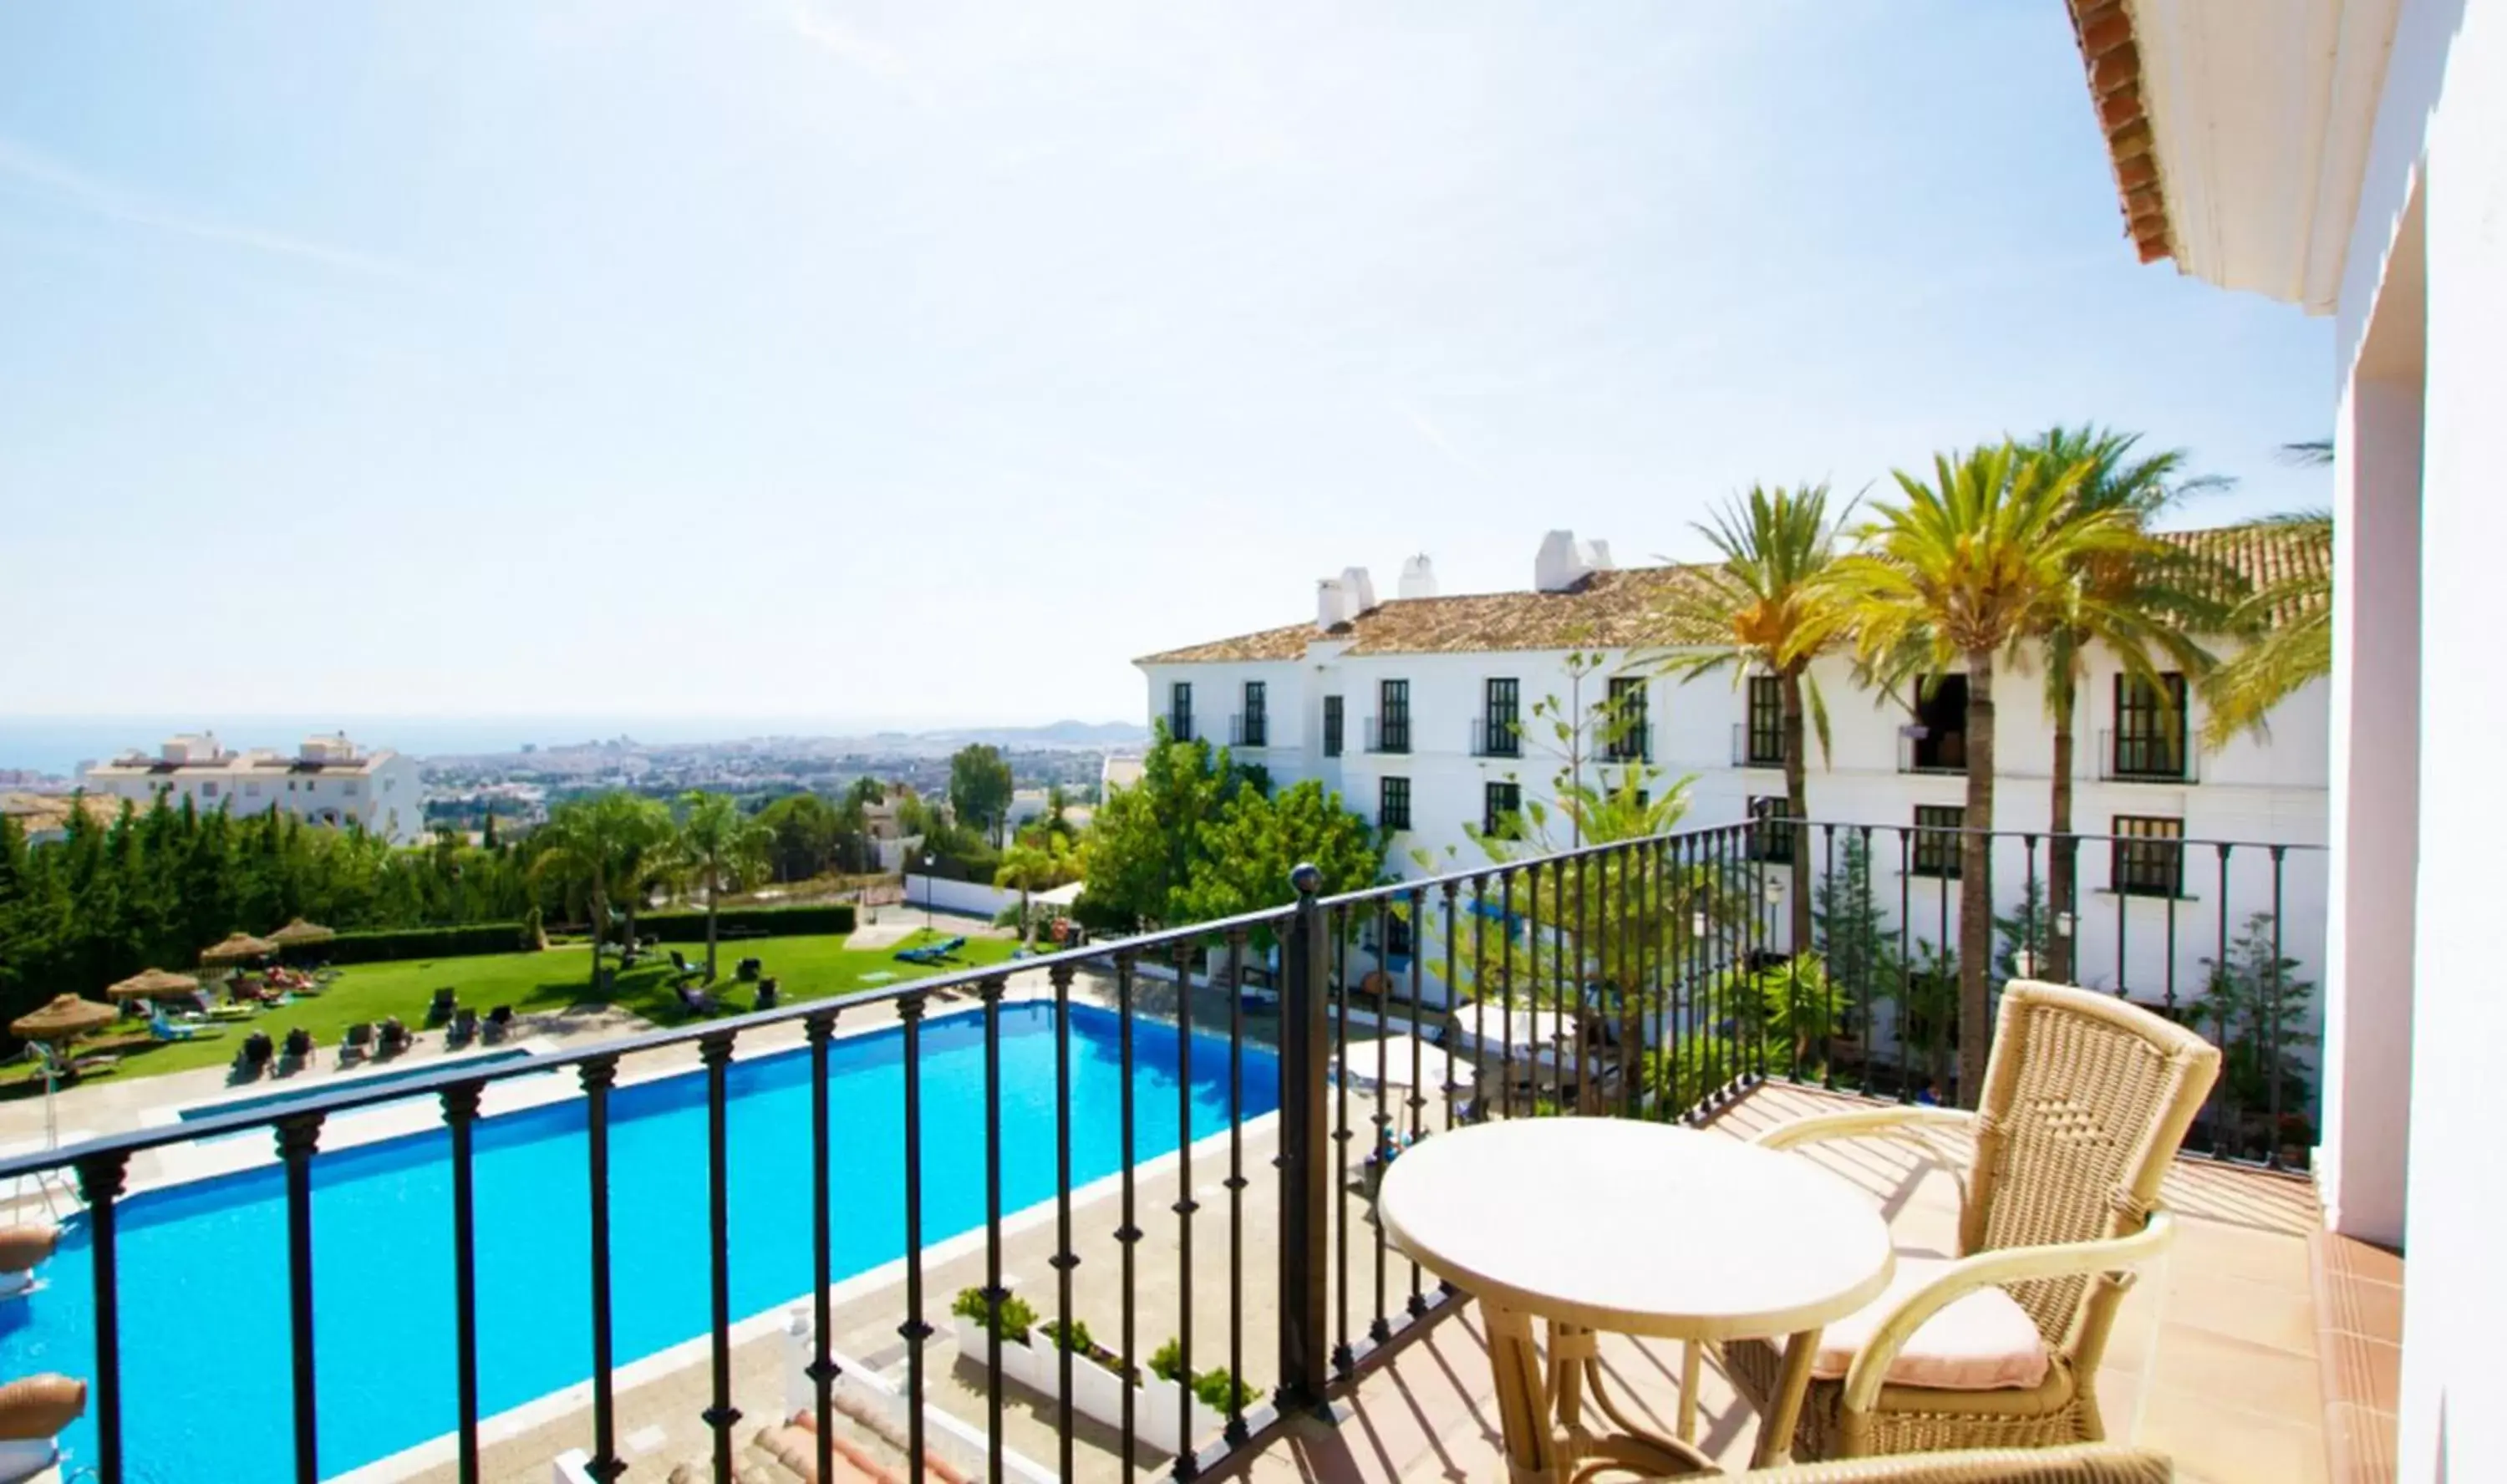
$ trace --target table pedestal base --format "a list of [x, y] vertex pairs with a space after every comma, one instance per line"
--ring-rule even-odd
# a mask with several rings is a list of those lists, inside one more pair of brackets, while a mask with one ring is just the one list
[[[1483, 1303], [1510, 1484], [1579, 1484], [1613, 1473], [1633, 1472], [1658, 1476], [1716, 1473], [1713, 1463], [1691, 1445], [1653, 1433], [1622, 1413], [1607, 1389], [1597, 1356], [1595, 1331], [1580, 1326], [1550, 1321], [1545, 1364], [1528, 1314]], [[1582, 1406], [1588, 1394], [1599, 1411], [1621, 1431], [1598, 1432], [1585, 1423]]]

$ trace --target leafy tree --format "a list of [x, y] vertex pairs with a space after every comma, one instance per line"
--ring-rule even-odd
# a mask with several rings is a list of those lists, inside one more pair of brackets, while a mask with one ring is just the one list
[[[1795, 489], [1755, 487], [1697, 529], [1723, 554], [1721, 563], [1691, 568], [1691, 582], [1679, 590], [1661, 616], [1674, 640], [1698, 633], [1716, 635], [1716, 647], [1673, 659], [1666, 668], [1685, 682], [1728, 667], [1738, 686], [1755, 673], [1772, 674], [1780, 693], [1782, 759], [1789, 819], [1807, 820], [1805, 716], [1816, 729], [1824, 758], [1830, 747], [1829, 717], [1810, 667], [1819, 654], [1842, 642], [1841, 631], [1822, 613], [1835, 597], [1821, 579], [1835, 558], [1844, 509], [1832, 520], [1825, 484]], [[1812, 929], [1809, 851], [1798, 838], [1792, 853], [1792, 945], [1808, 944]]]
[[706, 977], [708, 982], [717, 977], [717, 918], [720, 895], [746, 888], [764, 870], [775, 840], [772, 828], [745, 814], [734, 797], [717, 793], [692, 791], [683, 796], [684, 814], [679, 824], [676, 844], [681, 871], [704, 894], [707, 920]]
[[831, 868], [847, 829], [844, 813], [815, 793], [802, 793], [776, 800], [759, 813], [757, 821], [771, 836], [770, 857], [779, 880], [808, 879]]
[[661, 844], [668, 834], [668, 817], [655, 803], [621, 791], [565, 801], [552, 809], [548, 822], [534, 833], [533, 877], [552, 880], [579, 894], [593, 924], [592, 983], [600, 987], [601, 948], [608, 935], [613, 897], [624, 895], [628, 904], [627, 932], [632, 939], [635, 899], [649, 886]]
[[1116, 791], [1096, 814], [1083, 850], [1083, 873], [1088, 884], [1082, 899], [1085, 919], [1096, 924], [1127, 928], [1190, 920], [1185, 903], [1205, 823], [1215, 820], [1227, 801], [1245, 785], [1225, 747], [1215, 747], [1205, 739], [1174, 742], [1160, 722], [1138, 783]]
[[[2072, 842], [2076, 711], [2090, 654], [2102, 648], [2169, 705], [2161, 670], [2170, 667], [2198, 681], [2213, 660], [2192, 634], [2221, 629], [2228, 610], [2215, 597], [2222, 587], [2214, 564], [2181, 548], [2153, 543], [2134, 554], [2082, 551], [2068, 580], [2048, 589], [2037, 620], [2013, 637], [2014, 666], [2024, 666], [2033, 650], [2045, 663], [2044, 704], [2053, 728], [2047, 887], [2055, 911], [2077, 912], [2077, 842]], [[2073, 506], [2079, 513], [2117, 512], [2142, 527], [2187, 495], [2220, 482], [2186, 477], [2184, 450], [2137, 455], [2138, 437], [2086, 425], [2079, 428], [2053, 427], [2036, 438], [2027, 451], [2048, 467], [2072, 471]], [[2074, 977], [2070, 939], [2057, 937], [2048, 945], [2047, 979], [2067, 983]]]
[[1179, 920], [1210, 921], [1288, 903], [1296, 897], [1290, 876], [1296, 866], [1310, 861], [1322, 871], [1324, 894], [1362, 889], [1381, 878], [1384, 860], [1384, 844], [1364, 818], [1345, 808], [1340, 795], [1308, 778], [1268, 796], [1254, 787], [1238, 788], [1214, 817], [1202, 822], [1179, 906]]
[[[2221, 959], [2204, 959], [2205, 988], [2191, 1007], [2195, 1026], [2209, 1026], [2223, 1050], [2221, 1078], [2227, 1101], [2246, 1126], [2236, 1137], [2256, 1153], [2279, 1144], [2311, 1142], [2312, 1131], [2307, 1122], [2311, 1095], [2304, 1060], [2318, 1039], [2308, 1029], [2314, 983], [2300, 977], [2300, 961], [2275, 952], [2275, 922], [2271, 912], [2255, 912]], [[2287, 1128], [2273, 1129], [2271, 1121], [2275, 1104]], [[2273, 1082], [2280, 1083], [2276, 1105]]]
[[1011, 768], [996, 745], [977, 743], [965, 746], [952, 756], [950, 768], [950, 801], [960, 822], [988, 834], [996, 848], [1000, 845], [1004, 821], [1015, 791]]
[[1897, 985], [1901, 974], [1896, 933], [1872, 889], [1869, 833], [1863, 828], [1849, 828], [1838, 832], [1835, 869], [1825, 874], [1814, 888], [1813, 927], [1815, 948], [1853, 1002], [1868, 1004]]
[[1837, 561], [1828, 571], [1835, 599], [1825, 622], [1850, 626], [1864, 662], [1897, 670], [1914, 661], [1936, 673], [1962, 665], [1967, 677], [1965, 833], [1961, 836], [1960, 1014], [1973, 1032], [1960, 1039], [1960, 1099], [1970, 1106], [1980, 1094], [1986, 1054], [1987, 975], [1992, 934], [1989, 833], [1994, 821], [1995, 665], [2014, 640], [2036, 627], [2072, 575], [2098, 562], [2139, 561], [2160, 549], [2127, 509], [2083, 509], [2076, 496], [2084, 469], [2056, 464], [2008, 443], [1937, 457], [1930, 482], [1900, 470], [1895, 476], [1903, 498], [1876, 506], [1874, 521], [1861, 531], [1866, 548]]

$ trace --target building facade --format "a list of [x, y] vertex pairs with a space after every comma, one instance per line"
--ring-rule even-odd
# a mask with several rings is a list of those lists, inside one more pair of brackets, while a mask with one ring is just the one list
[[[1404, 878], [1461, 869], [1492, 858], [1479, 837], [1520, 809], [1555, 799], [1562, 779], [1599, 787], [1689, 788], [1689, 827], [1785, 815], [1777, 692], [1770, 677], [1719, 673], [1685, 682], [1662, 671], [1681, 648], [1647, 642], [1684, 567], [1614, 568], [1606, 546], [1553, 531], [1540, 551], [1530, 591], [1438, 597], [1423, 560], [1413, 560], [1400, 597], [1378, 603], [1362, 569], [1321, 583], [1316, 620], [1144, 657], [1149, 718], [1179, 738], [1204, 738], [1281, 783], [1315, 778], [1385, 832], [1391, 868]], [[2265, 738], [2241, 737], [2214, 753], [2199, 749], [2202, 702], [2178, 676], [2162, 701], [2108, 655], [2096, 655], [2077, 704], [2073, 822], [2079, 845], [2077, 909], [2069, 923], [2080, 983], [2168, 1005], [2196, 998], [2228, 938], [2270, 910], [2297, 980], [2317, 978], [2323, 959], [2327, 775], [2326, 695], [2320, 685], [2283, 705]], [[1927, 694], [1896, 699], [1860, 687], [1842, 656], [1813, 667], [1832, 725], [1826, 755], [1812, 742], [1806, 813], [1815, 891], [1861, 842], [1874, 895], [1913, 947], [1956, 942], [1955, 830], [1965, 822], [1965, 678], [1948, 677]], [[1996, 673], [1997, 749], [1993, 881], [1998, 913], [2019, 913], [2045, 870], [2052, 788], [2053, 741], [2041, 676], [2006, 665]], [[2327, 554], [2261, 527], [2181, 535], [2262, 576]], [[1777, 894], [1792, 872], [1771, 859], [1763, 873]]]
[[270, 749], [232, 750], [211, 734], [182, 734], [164, 741], [154, 755], [138, 749], [82, 770], [81, 785], [91, 793], [125, 798], [145, 809], [162, 794], [201, 811], [224, 810], [240, 816], [278, 809], [316, 825], [338, 826], [353, 823], [397, 845], [417, 844], [424, 835], [421, 773], [416, 760], [388, 749], [363, 749], [342, 734], [308, 737], [292, 755]]

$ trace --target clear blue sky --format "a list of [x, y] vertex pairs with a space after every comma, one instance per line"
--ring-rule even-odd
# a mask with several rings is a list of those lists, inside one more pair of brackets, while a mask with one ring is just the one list
[[2142, 430], [2241, 484], [2196, 514], [2220, 519], [2326, 501], [2324, 476], [2276, 463], [2275, 445], [2327, 432], [2333, 382], [2327, 324], [2133, 263], [2058, 0], [2000, 3], [1000, 5], [434, 1], [420, 5], [41, 5], [0, 12], [0, 711], [702, 714], [929, 721], [1138, 715], [1136, 653], [1308, 615], [1316, 576], [1429, 551], [1449, 592], [1524, 586], [1544, 529], [1609, 537], [1623, 561], [1700, 551], [1687, 524], [1737, 485], [1826, 477], [1850, 489], [1944, 446], [2082, 417]]

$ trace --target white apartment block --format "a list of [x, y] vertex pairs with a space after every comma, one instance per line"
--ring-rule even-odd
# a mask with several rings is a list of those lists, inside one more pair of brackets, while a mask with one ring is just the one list
[[[1405, 878], [1468, 868], [1490, 858], [1469, 830], [1517, 804], [1547, 800], [1563, 764], [1541, 700], [1591, 717], [1615, 705], [1633, 719], [1615, 749], [1599, 725], [1585, 739], [1587, 782], [1617, 783], [1629, 767], [1653, 770], [1652, 789], [1692, 778], [1686, 830], [1783, 812], [1778, 695], [1772, 678], [1717, 673], [1687, 682], [1663, 674], [1655, 613], [1686, 568], [1614, 567], [1607, 545], [1552, 531], [1540, 550], [1529, 591], [1440, 597], [1425, 557], [1407, 562], [1398, 597], [1379, 602], [1362, 567], [1322, 582], [1314, 620], [1144, 657], [1150, 716], [1179, 736], [1206, 738], [1282, 784], [1314, 778], [1389, 835], [1389, 868]], [[2329, 760], [2325, 687], [2310, 687], [2272, 717], [2268, 740], [2240, 738], [2215, 753], [2200, 750], [2201, 700], [2171, 677], [2176, 704], [2162, 706], [2112, 657], [2094, 658], [2076, 708], [2074, 832], [2150, 839], [2150, 846], [2085, 841], [2078, 847], [2077, 978], [2161, 1003], [2196, 997], [2218, 947], [2224, 909], [2233, 939], [2253, 913], [2277, 908], [2283, 949], [2308, 980], [2321, 979]], [[1941, 867], [1956, 837], [1915, 833], [1963, 823], [1965, 677], [1948, 677], [1910, 707], [1857, 685], [1842, 656], [1816, 663], [1834, 743], [1824, 759], [1813, 734], [1807, 794], [1809, 833], [1815, 887], [1862, 825], [1869, 825], [1872, 894], [1912, 939], [1956, 942], [1956, 882]], [[1997, 670], [1996, 830], [2042, 833], [2050, 818], [2053, 730], [2043, 704], [2043, 673]], [[2327, 561], [2322, 548], [2296, 549], [2286, 533], [2245, 528], [2186, 534], [2262, 581], [2292, 561]], [[2016, 835], [1996, 840], [1992, 874], [1999, 912], [2016, 913], [2048, 851]], [[1569, 662], [1577, 654], [1602, 656], [1578, 681]], [[2231, 844], [2224, 894], [2217, 843]], [[1765, 869], [1776, 892], [1790, 872]]]
[[128, 799], [145, 809], [162, 793], [202, 811], [223, 809], [240, 816], [278, 809], [315, 824], [339, 826], [352, 822], [398, 845], [418, 844], [424, 832], [420, 771], [416, 760], [388, 749], [365, 749], [341, 734], [309, 736], [292, 755], [266, 748], [238, 752], [223, 746], [213, 733], [178, 735], [164, 742], [154, 756], [138, 748], [82, 770], [81, 782], [88, 791]]

